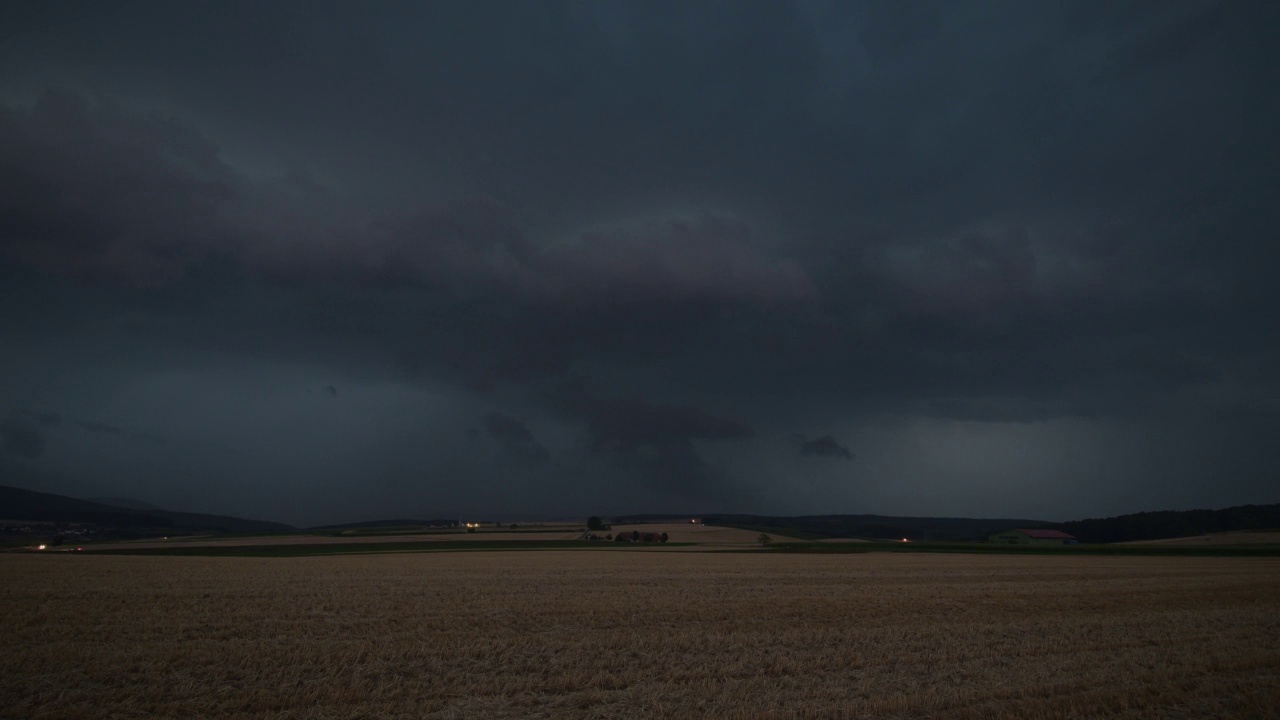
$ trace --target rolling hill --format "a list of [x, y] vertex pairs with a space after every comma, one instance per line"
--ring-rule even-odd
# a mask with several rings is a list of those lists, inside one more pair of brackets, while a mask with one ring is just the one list
[[1160, 511], [1138, 513], [1106, 518], [1076, 520], [1055, 526], [1079, 538], [1084, 542], [1124, 542], [1176, 538], [1239, 531], [1280, 529], [1280, 504], [1235, 506], [1216, 510]]
[[914, 541], [983, 541], [991, 534], [1016, 527], [1029, 528], [1042, 528], [1055, 527], [1055, 523], [1022, 519], [995, 519], [900, 517], [873, 515], [829, 515], [784, 517], [741, 514], [712, 514], [701, 517], [704, 523], [712, 525], [738, 527], [768, 532], [775, 532], [814, 539], [842, 538], [889, 539], [909, 538]]
[[0, 518], [13, 521], [68, 523], [92, 523], [100, 526], [127, 529], [170, 529], [185, 532], [235, 533], [292, 531], [294, 527], [281, 523], [207, 514], [177, 512], [160, 509], [142, 510], [118, 507], [81, 499], [0, 485]]

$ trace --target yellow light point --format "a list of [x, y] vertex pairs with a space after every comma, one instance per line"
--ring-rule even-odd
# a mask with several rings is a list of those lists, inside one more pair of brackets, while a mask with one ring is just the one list
[[47, 546], [43, 544], [42, 544], [38, 546], [38, 550], [45, 550]]

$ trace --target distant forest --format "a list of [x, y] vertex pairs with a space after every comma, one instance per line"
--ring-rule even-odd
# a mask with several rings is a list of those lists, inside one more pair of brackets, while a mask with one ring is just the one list
[[1085, 543], [1104, 543], [1191, 536], [1209, 533], [1250, 530], [1280, 529], [1280, 504], [1239, 506], [1216, 510], [1162, 511], [1137, 513], [1108, 518], [1088, 519], [1059, 523], [1021, 519], [928, 518], [863, 515], [833, 515], [784, 517], [737, 514], [713, 514], [702, 517], [705, 524], [733, 526], [809, 539], [832, 538], [895, 539], [907, 538], [912, 541], [984, 541], [991, 534], [1014, 528], [1054, 528], [1072, 534]]
[[1215, 510], [1165, 511], [1145, 512], [1109, 518], [1072, 521], [1055, 526], [1085, 542], [1118, 542], [1190, 536], [1219, 532], [1274, 529], [1280, 529], [1280, 504], [1238, 506]]
[[968, 541], [985, 540], [989, 535], [1012, 528], [1041, 528], [1054, 527], [1053, 523], [1023, 519], [993, 519], [900, 517], [873, 515], [830, 515], [785, 517], [736, 514], [714, 514], [703, 516], [702, 521], [709, 525], [733, 526], [807, 539], [841, 538], [886, 539], [934, 542], [941, 541]]

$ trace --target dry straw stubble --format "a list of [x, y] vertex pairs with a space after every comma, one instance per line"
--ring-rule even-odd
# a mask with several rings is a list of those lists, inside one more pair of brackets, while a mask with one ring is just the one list
[[650, 552], [552, 552], [548, 551], [346, 556], [304, 558], [0, 557], [0, 716], [18, 718], [186, 717], [257, 718], [560, 718], [897, 718], [1280, 717], [1280, 560], [1265, 558], [1099, 558], [875, 554], [824, 556]]

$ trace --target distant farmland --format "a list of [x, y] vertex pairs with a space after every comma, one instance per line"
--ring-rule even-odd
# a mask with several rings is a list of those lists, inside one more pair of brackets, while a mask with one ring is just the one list
[[[570, 528], [530, 530], [487, 529], [472, 533], [460, 531], [410, 532], [385, 535], [358, 533], [347, 535], [301, 533], [236, 537], [214, 536], [119, 542], [92, 543], [85, 548], [91, 552], [125, 552], [162, 551], [166, 554], [222, 554], [218, 550], [242, 549], [249, 554], [294, 554], [287, 548], [296, 547], [297, 553], [320, 552], [390, 552], [445, 548], [457, 544], [463, 547], [543, 548], [576, 546], [584, 549], [616, 547], [607, 541], [577, 542], [583, 534], [582, 528]], [[625, 533], [667, 533], [669, 541], [664, 548], [693, 543], [704, 549], [757, 548], [758, 532], [726, 527], [671, 523], [662, 524], [620, 525], [595, 533], [601, 536]], [[796, 538], [774, 535], [773, 540], [795, 542]]]
[[0, 718], [184, 717], [259, 718], [524, 718], [1054, 718], [1277, 717], [1280, 704], [1280, 559], [892, 554], [824, 555], [525, 551], [281, 558], [193, 558], [68, 555], [0, 555]]

